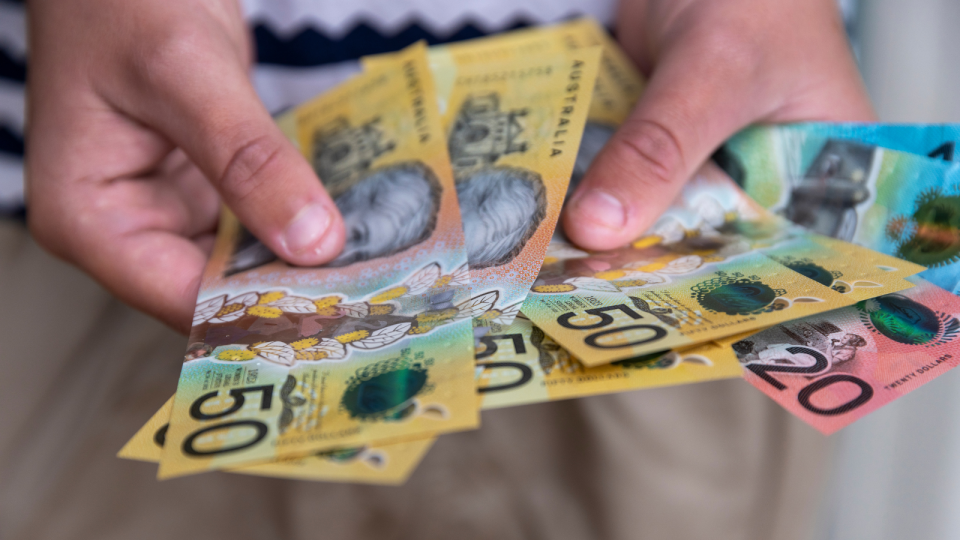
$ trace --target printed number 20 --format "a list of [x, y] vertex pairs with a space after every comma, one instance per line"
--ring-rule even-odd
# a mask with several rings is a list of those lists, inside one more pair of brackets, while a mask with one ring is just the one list
[[[847, 374], [833, 374], [819, 379], [807, 385], [799, 391], [797, 399], [801, 406], [812, 413], [824, 416], [835, 416], [851, 411], [865, 404], [873, 397], [874, 391], [870, 384], [857, 377]], [[776, 372], [810, 374], [816, 374], [827, 368], [829, 364], [825, 356], [818, 351], [807, 347], [796, 346], [785, 348], [790, 354], [806, 354], [814, 358], [815, 364], [807, 367], [775, 365], [750, 364], [746, 367], [777, 390], [787, 389], [785, 385], [770, 375], [769, 372]], [[815, 406], [811, 400], [813, 395], [822, 390], [840, 382], [850, 382], [860, 387], [860, 393], [848, 402], [833, 408], [825, 409]]]

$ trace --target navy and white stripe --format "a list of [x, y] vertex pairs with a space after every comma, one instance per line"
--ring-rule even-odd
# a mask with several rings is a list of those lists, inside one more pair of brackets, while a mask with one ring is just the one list
[[0, 2], [0, 215], [22, 215], [23, 191], [23, 167], [22, 162], [24, 150], [23, 134], [24, 130], [24, 85], [26, 77], [26, 27], [23, 3], [4, 0]]

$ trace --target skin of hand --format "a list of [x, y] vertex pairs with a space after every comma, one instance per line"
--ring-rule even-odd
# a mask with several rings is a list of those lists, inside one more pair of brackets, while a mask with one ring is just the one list
[[184, 332], [189, 329], [201, 277], [212, 242], [221, 198], [257, 237], [285, 260], [298, 265], [319, 265], [334, 258], [342, 249], [345, 234], [342, 218], [308, 163], [278, 129], [256, 95], [248, 76], [252, 53], [248, 33], [237, 0], [36, 0], [28, 3], [30, 57], [26, 170], [30, 228], [36, 240], [56, 255], [79, 266], [123, 300]]
[[620, 44], [648, 77], [648, 85], [633, 112], [596, 158], [569, 203], [563, 217], [564, 230], [570, 239], [584, 248], [599, 250], [616, 248], [638, 237], [655, 222], [703, 162], [731, 135], [750, 124], [804, 121], [875, 121], [876, 118], [849, 47], [836, 0], [625, 0], [619, 6], [617, 34]]

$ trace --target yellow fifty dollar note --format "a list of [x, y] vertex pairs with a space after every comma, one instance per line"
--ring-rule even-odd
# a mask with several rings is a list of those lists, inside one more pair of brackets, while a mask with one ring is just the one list
[[[435, 441], [431, 438], [386, 445], [372, 444], [358, 447], [329, 450], [301, 458], [283, 459], [271, 462], [228, 470], [233, 473], [309, 480], [394, 485], [403, 484]], [[172, 397], [149, 420], [118, 453], [119, 458], [159, 463], [174, 402]]]
[[[804, 237], [808, 234], [751, 203], [718, 167], [707, 164], [702, 168], [652, 230], [629, 246], [606, 252], [587, 253], [555, 241], [524, 308], [524, 314], [590, 367], [616, 360], [689, 345], [852, 304], [860, 299], [909, 287], [899, 275], [880, 268], [860, 267], [820, 244]], [[845, 274], [858, 285], [855, 289], [836, 279]], [[775, 254], [786, 264], [777, 263]]]
[[307, 455], [328, 449], [362, 446], [370, 442], [417, 439], [437, 433], [477, 427], [471, 321], [493, 306], [469, 295], [465, 245], [452, 173], [423, 46], [398, 54], [393, 62], [359, 76], [293, 111], [287, 122], [345, 219], [348, 241], [342, 253], [327, 267], [293, 268], [278, 260], [225, 211], [212, 257], [206, 269], [160, 465], [160, 478]]
[[793, 271], [797, 272], [857, 301], [912, 288], [914, 284], [904, 279], [923, 270], [921, 266], [855, 245], [814, 234], [805, 234], [778, 246], [763, 250], [763, 253]]
[[480, 346], [476, 353], [479, 391], [482, 409], [489, 409], [647, 388], [677, 385], [713, 380], [740, 377], [742, 372], [737, 359], [716, 354], [718, 345], [709, 343], [697, 346], [696, 351], [682, 350], [619, 361], [609, 365], [587, 368], [574, 356], [559, 345], [521, 314], [508, 327], [494, 326], [489, 333], [480, 338]]
[[448, 134], [448, 143], [467, 245], [471, 284], [474, 297], [485, 296], [494, 308], [475, 319], [475, 324], [509, 324], [517, 313], [541, 265], [560, 213], [585, 123], [600, 56], [600, 48], [590, 48], [502, 63], [474, 64], [458, 67], [443, 123]]
[[[486, 37], [435, 46], [428, 49], [429, 62], [434, 73], [441, 112], [446, 112], [459, 67], [472, 65], [511, 62], [538, 56], [546, 56], [572, 50], [601, 46], [602, 54], [589, 113], [589, 122], [613, 127], [622, 122], [643, 90], [644, 82], [624, 53], [606, 31], [595, 19], [585, 17], [562, 23], [517, 30]], [[389, 60], [392, 53], [361, 58], [365, 68], [369, 69]]]

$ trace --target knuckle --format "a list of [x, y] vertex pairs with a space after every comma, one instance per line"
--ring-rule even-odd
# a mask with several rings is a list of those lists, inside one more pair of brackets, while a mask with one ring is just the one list
[[186, 69], [207, 64], [204, 57], [209, 54], [209, 38], [198, 29], [188, 25], [173, 25], [151, 39], [144, 39], [135, 56], [135, 69], [147, 83], [163, 86], [179, 84]]
[[699, 48], [707, 55], [706, 62], [718, 70], [733, 76], [741, 76], [755, 72], [760, 63], [762, 54], [765, 48], [758, 40], [757, 32], [745, 30], [736, 24], [726, 26], [715, 26], [701, 36], [702, 42]]
[[267, 182], [269, 175], [265, 174], [265, 170], [282, 153], [282, 145], [268, 136], [260, 136], [239, 145], [232, 154], [223, 172], [217, 180], [217, 185], [221, 192], [227, 194], [236, 203], [241, 204], [262, 190]]
[[635, 177], [646, 183], [661, 185], [672, 183], [683, 168], [683, 157], [678, 138], [669, 128], [655, 121], [645, 119], [633, 123], [619, 140], [616, 151], [622, 155], [622, 162], [630, 164], [627, 169]]

